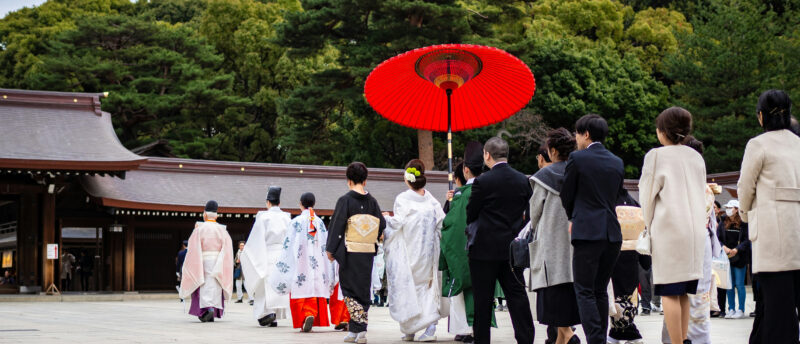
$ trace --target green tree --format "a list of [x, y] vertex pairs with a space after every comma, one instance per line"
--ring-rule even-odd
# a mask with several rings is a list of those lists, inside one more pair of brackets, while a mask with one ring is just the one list
[[[677, 104], [685, 107], [694, 115], [696, 136], [709, 148], [706, 157], [708, 172], [720, 172], [738, 170], [747, 140], [759, 132], [754, 114], [755, 106], [759, 93], [769, 88], [779, 87], [776, 78], [784, 76], [788, 66], [797, 66], [797, 55], [787, 55], [776, 53], [776, 44], [790, 42], [782, 33], [784, 29], [774, 13], [755, 1], [734, 1], [730, 0], [702, 7], [695, 17], [693, 34], [679, 34], [680, 49], [664, 60], [665, 75], [675, 83], [670, 88]], [[782, 77], [782, 87], [790, 89], [795, 88], [798, 81]], [[796, 43], [783, 45], [789, 52]]]
[[25, 81], [34, 68], [42, 64], [40, 56], [46, 52], [46, 44], [58, 34], [66, 30], [75, 29], [78, 18], [123, 14], [131, 14], [135, 12], [135, 5], [128, 0], [50, 0], [34, 8], [24, 8], [9, 14], [0, 20], [0, 86], [11, 88], [31, 88]]
[[624, 160], [628, 177], [635, 178], [639, 176], [642, 158], [646, 152], [657, 144], [654, 128], [654, 117], [667, 106], [668, 88], [652, 78], [633, 55], [622, 56], [611, 47], [601, 45], [588, 49], [573, 39], [561, 38], [532, 38], [509, 50], [521, 57], [532, 69], [537, 77], [537, 91], [528, 109], [542, 117], [548, 126], [573, 129], [575, 121], [586, 113], [598, 113], [609, 121], [610, 133], [605, 145]]
[[473, 24], [467, 19], [470, 14], [454, 0], [420, 1], [391, 0], [385, 1], [309, 0], [301, 2], [304, 10], [285, 14], [286, 23], [280, 25], [278, 37], [282, 45], [289, 47], [292, 57], [313, 56], [330, 47], [335, 48], [339, 53], [336, 64], [313, 74], [308, 83], [295, 89], [280, 105], [281, 146], [285, 149], [287, 162], [305, 162], [317, 159], [328, 163], [343, 164], [357, 158], [372, 166], [396, 167], [413, 157], [417, 157], [415, 131], [390, 124], [369, 108], [363, 97], [363, 85], [367, 75], [378, 63], [394, 55], [426, 45], [463, 42], [464, 37], [472, 33]]
[[213, 47], [194, 35], [189, 27], [183, 25], [149, 21], [136, 17], [117, 15], [98, 16], [77, 19], [75, 29], [59, 33], [49, 44], [48, 54], [41, 56], [43, 62], [25, 78], [24, 84], [35, 89], [88, 92], [110, 91], [110, 97], [103, 102], [104, 110], [113, 113], [120, 138], [129, 147], [160, 138], [170, 139], [179, 155], [197, 158], [220, 158], [215, 152], [219, 130], [219, 118], [229, 109], [248, 105], [248, 100], [232, 95], [233, 75], [219, 72], [222, 58], [214, 52]]
[[283, 21], [283, 12], [300, 10], [299, 3], [295, 0], [269, 2], [265, 3], [252, 0], [210, 0], [199, 19], [198, 31], [213, 44], [225, 59], [221, 66], [234, 76], [233, 88], [237, 95], [251, 99], [251, 103], [241, 111], [227, 113], [225, 122], [226, 130], [221, 132], [226, 153], [241, 160], [280, 162], [284, 159], [283, 152], [277, 145], [277, 100], [299, 84], [307, 80], [315, 65], [331, 61], [330, 55], [328, 61], [315, 55], [305, 58], [291, 59], [286, 56], [287, 49], [275, 43], [275, 26]]

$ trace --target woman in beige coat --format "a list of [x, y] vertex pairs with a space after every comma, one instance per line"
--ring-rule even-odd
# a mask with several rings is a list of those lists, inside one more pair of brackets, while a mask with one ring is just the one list
[[672, 343], [684, 343], [687, 339], [690, 304], [688, 294], [696, 293], [698, 282], [703, 276], [703, 268], [706, 228], [706, 203], [705, 199], [706, 177], [705, 163], [698, 152], [683, 144], [692, 139], [690, 135], [692, 124], [691, 114], [683, 108], [673, 107], [663, 111], [656, 119], [657, 135], [663, 147], [651, 150], [646, 156], [639, 184], [640, 200], [646, 226], [651, 236], [654, 292], [662, 297], [666, 326]]
[[800, 306], [800, 138], [790, 131], [791, 102], [786, 92], [769, 89], [758, 98], [757, 117], [765, 132], [749, 141], [745, 150], [738, 187], [740, 206], [739, 210], [743, 220], [749, 223], [749, 236], [752, 244], [752, 272], [757, 273], [764, 305], [760, 331], [762, 343], [796, 343], [798, 338], [798, 316], [795, 309]]

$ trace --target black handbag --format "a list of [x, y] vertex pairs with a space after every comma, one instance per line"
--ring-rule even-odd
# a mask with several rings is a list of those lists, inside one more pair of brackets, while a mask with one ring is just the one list
[[[522, 269], [530, 267], [530, 258], [529, 245], [533, 238], [533, 229], [529, 229], [526, 236], [516, 238], [510, 243], [509, 252], [509, 261], [512, 268], [518, 268]], [[523, 226], [523, 231], [532, 225], [528, 222], [524, 228]]]

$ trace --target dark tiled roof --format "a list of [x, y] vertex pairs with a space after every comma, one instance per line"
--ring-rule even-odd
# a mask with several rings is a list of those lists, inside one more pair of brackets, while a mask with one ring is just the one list
[[69, 93], [0, 89], [0, 148], [0, 168], [69, 170], [76, 171], [124, 171], [136, 168], [143, 158], [129, 151], [121, 145], [114, 131], [109, 114], [100, 110], [100, 98], [104, 95], [93, 93]]
[[[187, 212], [201, 212], [206, 200], [213, 199], [218, 201], [222, 213], [254, 213], [265, 208], [265, 198], [269, 184], [282, 186], [282, 209], [298, 213], [300, 195], [305, 192], [313, 192], [316, 197], [315, 209], [322, 215], [330, 215], [338, 198], [348, 191], [345, 178], [345, 167], [251, 163], [165, 158], [149, 158], [136, 170], [127, 172], [126, 180], [99, 176], [87, 176], [82, 179], [82, 183], [87, 192], [106, 206], [128, 209]], [[367, 189], [378, 201], [382, 210], [391, 212], [396, 196], [407, 189], [402, 176], [402, 169], [369, 169]], [[445, 172], [427, 172], [429, 183], [426, 187], [442, 203], [448, 186]]]

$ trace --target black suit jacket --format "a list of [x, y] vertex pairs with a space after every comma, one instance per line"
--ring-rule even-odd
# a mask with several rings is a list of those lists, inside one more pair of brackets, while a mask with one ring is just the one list
[[571, 240], [607, 241], [612, 242], [622, 242], [621, 230], [616, 214], [615, 208], [619, 197], [624, 194], [624, 168], [622, 160], [606, 149], [603, 145], [598, 143], [583, 150], [571, 153], [567, 162], [564, 182], [560, 196], [562, 203], [572, 224]]
[[509, 259], [509, 244], [516, 237], [523, 226], [523, 217], [532, 195], [532, 191], [526, 176], [510, 167], [506, 162], [495, 165], [491, 170], [475, 179], [467, 207], [467, 231], [468, 241], [467, 246], [469, 258], [479, 260], [501, 261]]

